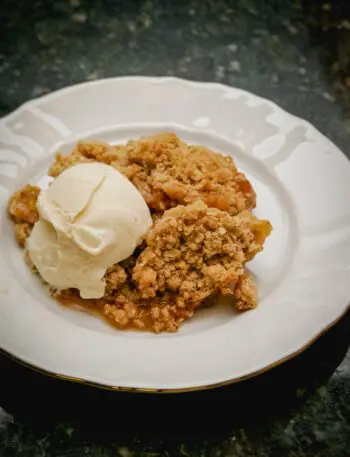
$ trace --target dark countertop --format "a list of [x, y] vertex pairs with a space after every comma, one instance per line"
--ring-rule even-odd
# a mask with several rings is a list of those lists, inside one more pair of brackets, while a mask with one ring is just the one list
[[[350, 155], [350, 6], [347, 0], [333, 2], [285, 0], [180, 0], [86, 1], [3, 0], [0, 13], [0, 115], [6, 114], [26, 100], [74, 83], [103, 77], [132, 74], [149, 75], [173, 75], [191, 79], [222, 82], [249, 90], [273, 100], [289, 111], [310, 121]], [[99, 457], [176, 456], [345, 457], [350, 455], [350, 353], [346, 356], [350, 341], [350, 318], [349, 314], [300, 356], [258, 377], [229, 387], [201, 393], [166, 396], [140, 395], [104, 391], [52, 379], [31, 371], [4, 357], [0, 357], [0, 432], [0, 456], [51, 456], [64, 457], [89, 455]]]

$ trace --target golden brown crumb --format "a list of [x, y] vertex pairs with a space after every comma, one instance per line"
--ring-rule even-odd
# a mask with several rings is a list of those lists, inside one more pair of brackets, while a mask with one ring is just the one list
[[16, 240], [20, 247], [25, 247], [25, 243], [31, 232], [33, 227], [33, 224], [29, 224], [29, 223], [24, 222], [22, 223], [16, 223], [14, 227]]
[[236, 298], [236, 306], [239, 311], [244, 311], [248, 309], [255, 308], [258, 303], [257, 291], [256, 286], [251, 276], [246, 273], [240, 277], [234, 290], [234, 295]]
[[188, 309], [180, 308], [173, 303], [156, 300], [149, 301], [141, 299], [140, 295], [133, 287], [132, 278], [128, 276], [128, 280], [119, 291], [114, 290], [114, 296], [106, 296], [98, 300], [88, 300], [80, 298], [78, 291], [71, 289], [59, 291], [52, 290], [53, 296], [66, 306], [77, 305], [90, 311], [99, 313], [101, 315], [114, 326], [123, 329], [139, 329], [151, 331], [157, 333], [162, 331], [173, 332], [177, 330], [183, 321], [191, 317], [194, 311], [190, 308]]
[[160, 211], [182, 204], [187, 205], [200, 199], [208, 205], [228, 212], [234, 215], [243, 210], [254, 208], [256, 201], [256, 195], [251, 185], [245, 176], [237, 170], [232, 158], [221, 155], [203, 147], [186, 145], [174, 134], [169, 133], [130, 142], [126, 145], [127, 151], [128, 167], [125, 171], [128, 177], [141, 192], [150, 208]]
[[123, 162], [122, 162], [125, 152], [125, 147], [121, 146], [113, 146], [103, 143], [79, 142], [70, 154], [66, 156], [59, 153], [56, 156], [54, 164], [49, 168], [49, 176], [57, 177], [61, 172], [70, 167], [77, 164], [95, 161], [97, 161], [119, 168], [123, 166]]
[[119, 164], [125, 156], [126, 152], [125, 146], [117, 145], [119, 146], [113, 146], [106, 143], [100, 143], [80, 142], [76, 147], [77, 152], [78, 152], [84, 157], [110, 165]]
[[56, 177], [66, 169], [76, 164], [89, 162], [92, 161], [84, 157], [79, 154], [76, 154], [72, 153], [71, 155], [65, 156], [60, 153], [58, 153], [55, 157], [55, 161], [51, 167], [49, 169], [48, 174], [53, 177]]
[[127, 280], [127, 274], [124, 268], [120, 264], [115, 264], [108, 268], [105, 275], [105, 281], [106, 285], [105, 292], [105, 296], [112, 296], [116, 294], [123, 287]]
[[103, 314], [112, 324], [122, 328], [129, 328], [149, 330], [157, 333], [162, 331], [175, 332], [179, 327], [183, 321], [189, 319], [193, 314], [193, 309], [183, 309], [177, 306], [173, 303], [143, 303], [139, 301], [130, 300], [127, 295], [121, 294], [113, 304], [105, 304], [103, 308]]
[[8, 206], [8, 212], [12, 221], [17, 224], [22, 223], [34, 224], [38, 220], [39, 216], [36, 205], [37, 199], [41, 190], [38, 187], [30, 185], [26, 185], [21, 189], [13, 194], [9, 201]]
[[[165, 212], [162, 218], [156, 222], [146, 237], [146, 247], [139, 257], [133, 271], [133, 277], [143, 298], [147, 299], [172, 294], [174, 302], [180, 307], [196, 307], [207, 297], [217, 292], [236, 295], [234, 288], [244, 274], [244, 265], [247, 260], [253, 258], [257, 252], [261, 251], [264, 239], [271, 230], [270, 222], [259, 220], [254, 217], [250, 211], [245, 211], [236, 216], [231, 216], [226, 212], [207, 207], [203, 202], [197, 202], [188, 206], [179, 206]], [[248, 286], [252, 287], [252, 280], [247, 280], [237, 288], [237, 296], [249, 302], [245, 307], [253, 307], [257, 304], [253, 294], [249, 297]]]
[[26, 240], [30, 234], [34, 224], [38, 220], [39, 216], [37, 209], [36, 204], [40, 191], [38, 187], [27, 185], [20, 190], [14, 193], [10, 199], [8, 205], [8, 212], [10, 217], [15, 224], [14, 227], [16, 240], [20, 247], [24, 247]]

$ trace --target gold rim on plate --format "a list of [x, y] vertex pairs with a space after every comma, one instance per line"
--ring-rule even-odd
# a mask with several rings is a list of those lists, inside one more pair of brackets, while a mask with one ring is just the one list
[[52, 372], [43, 369], [24, 361], [5, 350], [0, 347], [0, 352], [7, 357], [24, 366], [32, 370], [55, 379], [77, 383], [106, 390], [135, 393], [162, 394], [169, 394], [184, 393], [208, 390], [226, 386], [233, 384], [255, 377], [268, 371], [298, 356], [306, 350], [322, 336], [343, 319], [350, 309], [350, 303], [344, 312], [335, 320], [321, 331], [307, 343], [299, 349], [291, 354], [278, 360], [275, 362], [263, 368], [246, 375], [229, 380], [213, 384], [195, 387], [174, 389], [159, 389], [131, 387], [110, 386], [85, 380], [83, 378], [79, 378]]

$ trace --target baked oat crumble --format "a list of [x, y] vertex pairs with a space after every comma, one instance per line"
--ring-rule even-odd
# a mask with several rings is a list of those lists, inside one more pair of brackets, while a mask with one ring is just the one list
[[[211, 151], [203, 147], [186, 145], [173, 132], [129, 142], [125, 145], [112, 146], [104, 143], [79, 142], [70, 155], [66, 156], [59, 154], [49, 171], [50, 176], [57, 176], [64, 170], [76, 164], [92, 161], [98, 161], [112, 166], [120, 171], [138, 188], [152, 212], [153, 226], [132, 256], [108, 269], [105, 275], [106, 290], [103, 298], [83, 300], [76, 289], [52, 290], [53, 296], [68, 306], [76, 305], [101, 315], [118, 328], [131, 328], [159, 332], [164, 331], [173, 332], [210, 298], [219, 294], [234, 296], [236, 309], [242, 311], [256, 307], [258, 302], [256, 287], [252, 278], [245, 269], [245, 263], [262, 250], [265, 239], [271, 231], [271, 224], [267, 221], [258, 219], [250, 212], [256, 203], [256, 195], [247, 178], [236, 169], [233, 159]], [[11, 196], [8, 206], [8, 213], [13, 223], [18, 244], [23, 247], [39, 217], [36, 204], [40, 188], [28, 185]]]

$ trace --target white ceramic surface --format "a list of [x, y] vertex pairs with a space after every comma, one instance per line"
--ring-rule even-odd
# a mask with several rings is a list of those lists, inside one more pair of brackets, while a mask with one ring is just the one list
[[[1, 205], [0, 238], [0, 347], [23, 362], [51, 373], [109, 387], [167, 391], [196, 389], [234, 381], [258, 372], [299, 351], [341, 316], [348, 307], [350, 296], [350, 164], [340, 150], [308, 123], [287, 113], [271, 102], [241, 90], [217, 84], [190, 82], [173, 78], [126, 77], [96, 81], [67, 88], [27, 103], [0, 121], [0, 201]], [[257, 192], [257, 215], [271, 219], [274, 229], [263, 253], [248, 265], [258, 282], [260, 305], [256, 310], [238, 315], [224, 302], [200, 312], [175, 334], [153, 334], [115, 330], [100, 320], [85, 313], [62, 308], [45, 294], [40, 283], [28, 270], [14, 239], [12, 227], [6, 216], [5, 206], [8, 196], [25, 182], [36, 183], [43, 178], [56, 150], [68, 152], [77, 139], [94, 138], [116, 143], [166, 130], [176, 131], [185, 141], [204, 145], [235, 157], [238, 165], [250, 178]]]

